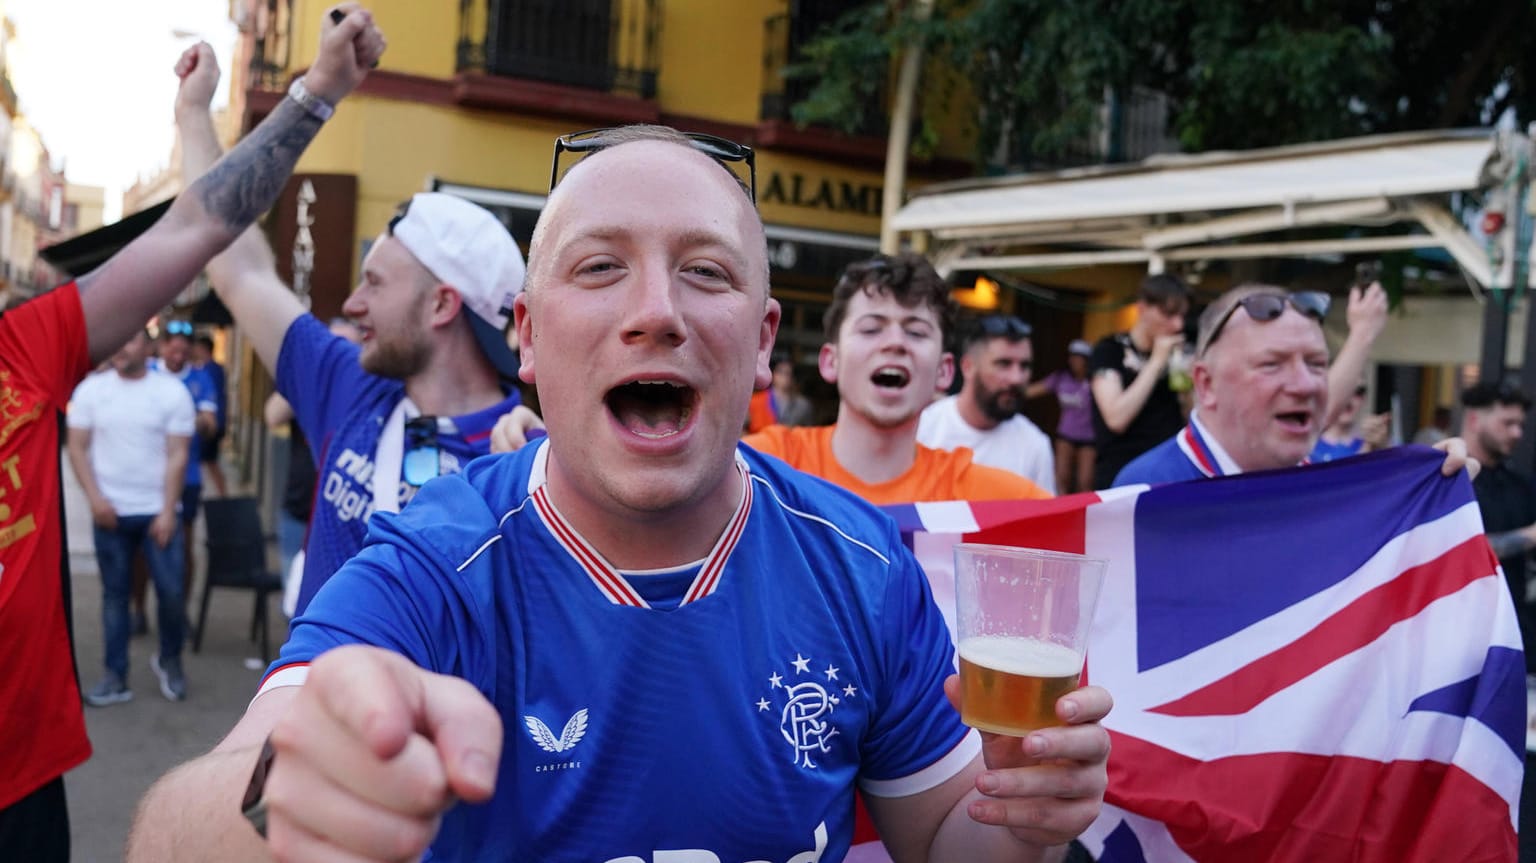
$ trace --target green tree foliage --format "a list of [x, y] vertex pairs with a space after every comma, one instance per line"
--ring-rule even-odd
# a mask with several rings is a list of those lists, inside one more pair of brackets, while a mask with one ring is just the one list
[[1486, 125], [1509, 107], [1524, 121], [1536, 117], [1536, 4], [1531, 0], [1166, 0], [938, 0], [932, 20], [918, 24], [902, 0], [860, 4], [804, 47], [788, 74], [815, 82], [807, 98], [794, 108], [796, 120], [853, 131], [849, 118], [860, 117], [883, 87], [894, 55], [914, 32], [922, 38], [932, 63], [945, 64], [971, 87], [977, 100], [978, 164], [1050, 162], [1097, 131], [1107, 94], [1124, 94], [1141, 85], [1169, 96], [1169, 131], [1186, 151], [1246, 148], [1401, 130]]

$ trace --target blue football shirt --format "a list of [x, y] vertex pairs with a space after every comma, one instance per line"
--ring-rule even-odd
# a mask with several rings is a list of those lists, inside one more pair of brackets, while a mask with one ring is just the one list
[[333, 646], [361, 642], [393, 648], [424, 668], [467, 679], [498, 708], [507, 734], [494, 798], [488, 804], [456, 807], [447, 814], [428, 860], [653, 861], [687, 850], [691, 859], [729, 861], [832, 861], [842, 859], [851, 841], [855, 784], [876, 795], [903, 796], [935, 786], [962, 770], [980, 749], [942, 693], [942, 680], [953, 671], [951, 639], [923, 574], [888, 518], [848, 493], [749, 450], [738, 456], [744, 499], [711, 554], [687, 567], [643, 574], [617, 572], [566, 522], [544, 493], [545, 441], [512, 454], [475, 460], [461, 475], [430, 482], [403, 512], [374, 519], [367, 549], [341, 569], [300, 618], [262, 688], [302, 683], [309, 661]]
[[[301, 612], [332, 573], [361, 548], [374, 507], [373, 475], [375, 454], [385, 422], [405, 393], [403, 382], [366, 373], [359, 364], [359, 347], [331, 333], [322, 322], [308, 314], [299, 316], [286, 333], [278, 358], [277, 387], [291, 405], [305, 437], [311, 442], [317, 468], [315, 497], [307, 540], [303, 580], [297, 606]], [[520, 402], [515, 390], [502, 401], [486, 409], [439, 423], [439, 473], [454, 474], [472, 459], [489, 452], [491, 431], [497, 419]], [[398, 496], [402, 506], [416, 491], [402, 482]]]

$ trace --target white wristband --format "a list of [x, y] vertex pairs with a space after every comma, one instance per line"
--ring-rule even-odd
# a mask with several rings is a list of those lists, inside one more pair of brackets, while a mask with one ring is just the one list
[[305, 87], [302, 78], [296, 78], [290, 86], [287, 95], [311, 115], [322, 122], [327, 120], [334, 114], [334, 106], [320, 97], [313, 94]]

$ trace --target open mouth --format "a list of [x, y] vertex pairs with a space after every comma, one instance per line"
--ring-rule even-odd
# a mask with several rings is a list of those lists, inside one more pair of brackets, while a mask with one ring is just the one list
[[1312, 413], [1305, 411], [1290, 412], [1280, 413], [1275, 416], [1283, 423], [1290, 426], [1305, 428], [1309, 426], [1312, 418]]
[[652, 439], [662, 439], [677, 434], [685, 428], [694, 408], [696, 393], [692, 387], [668, 381], [637, 381], [614, 387], [606, 396], [605, 401], [611, 412], [626, 429], [641, 437]]
[[902, 388], [910, 381], [910, 374], [903, 368], [886, 366], [878, 369], [871, 376], [871, 381], [876, 387], [891, 388]]

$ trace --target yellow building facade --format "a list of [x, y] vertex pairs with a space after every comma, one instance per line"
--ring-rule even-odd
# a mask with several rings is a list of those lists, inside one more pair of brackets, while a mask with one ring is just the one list
[[[297, 189], [309, 178], [317, 200], [305, 206], [315, 240], [312, 304], [317, 315], [335, 314], [356, 276], [361, 255], [401, 202], [417, 191], [440, 189], [473, 199], [496, 212], [525, 246], [548, 189], [554, 138], [567, 132], [638, 122], [655, 122], [723, 137], [755, 148], [759, 208], [769, 231], [774, 293], [786, 306], [786, 330], [779, 341], [807, 363], [820, 343], [820, 310], [842, 265], [877, 251], [885, 149], [884, 129], [863, 137], [795, 127], [786, 112], [794, 97], [777, 72], [818, 23], [834, 18], [850, 4], [783, 0], [372, 0], [367, 4], [390, 43], [383, 62], [327, 124], [298, 165], [295, 181], [274, 214], [271, 237], [287, 277], [298, 212]], [[236, 13], [244, 36], [233, 73], [231, 104], [248, 130], [272, 108], [317, 50], [321, 19], [329, 5], [302, 0], [264, 0]], [[964, 174], [971, 142], [959, 124], [935, 157], [910, 166], [911, 183]]]

